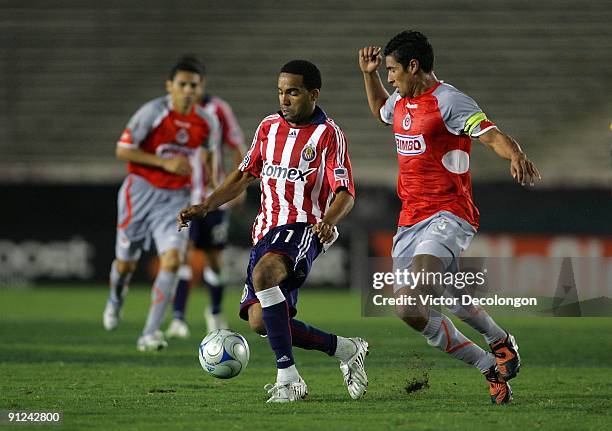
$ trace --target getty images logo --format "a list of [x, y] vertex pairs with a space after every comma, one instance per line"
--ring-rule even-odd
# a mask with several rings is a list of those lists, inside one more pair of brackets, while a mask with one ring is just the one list
[[278, 165], [273, 164], [266, 162], [263, 167], [261, 175], [264, 177], [268, 177], [276, 179], [285, 179], [292, 182], [301, 181], [306, 181], [307, 176], [316, 170], [316, 168], [311, 168], [304, 171], [300, 169], [296, 168], [289, 168]]

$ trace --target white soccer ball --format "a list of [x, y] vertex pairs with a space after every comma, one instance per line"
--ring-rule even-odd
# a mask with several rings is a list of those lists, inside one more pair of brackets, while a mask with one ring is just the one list
[[241, 371], [245, 369], [248, 363], [250, 355], [249, 347], [245, 338], [238, 333], [225, 329], [220, 329], [211, 332], [201, 341], [198, 355], [201, 366], [207, 373], [217, 378], [224, 379], [228, 379], [237, 376]]

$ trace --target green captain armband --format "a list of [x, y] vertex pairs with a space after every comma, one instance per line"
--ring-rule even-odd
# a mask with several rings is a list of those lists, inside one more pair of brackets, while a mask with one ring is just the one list
[[468, 136], [472, 136], [472, 133], [477, 126], [484, 120], [488, 120], [486, 114], [483, 112], [477, 112], [470, 116], [466, 121], [463, 131]]

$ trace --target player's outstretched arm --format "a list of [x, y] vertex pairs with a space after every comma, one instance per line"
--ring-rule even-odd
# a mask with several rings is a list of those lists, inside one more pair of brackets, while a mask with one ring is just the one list
[[117, 159], [149, 166], [160, 168], [168, 172], [183, 176], [191, 175], [191, 166], [188, 159], [184, 157], [162, 158], [154, 154], [139, 149], [125, 148], [117, 145], [116, 152]]
[[542, 179], [535, 165], [530, 161], [522, 150], [519, 144], [511, 137], [494, 128], [479, 136], [479, 140], [488, 147], [492, 149], [496, 154], [502, 158], [510, 161], [510, 172], [513, 178], [522, 185], [528, 183], [533, 186], [536, 179]]
[[334, 199], [322, 220], [313, 227], [313, 231], [318, 237], [321, 243], [324, 244], [332, 240], [334, 233], [334, 227], [352, 210], [354, 203], [354, 197], [344, 188], [339, 188]]
[[193, 205], [183, 209], [179, 213], [177, 218], [180, 231], [183, 227], [187, 227], [190, 220], [197, 218], [204, 218], [208, 212], [218, 208], [225, 203], [235, 198], [247, 188], [249, 184], [256, 179], [252, 174], [235, 169], [230, 175], [229, 173], [222, 185], [217, 188], [201, 205]]
[[388, 99], [389, 95], [383, 85], [379, 74], [378, 69], [382, 61], [381, 53], [381, 47], [373, 46], [367, 46], [359, 49], [359, 67], [363, 74], [366, 93], [370, 110], [375, 118], [382, 122], [380, 115], [380, 109]]

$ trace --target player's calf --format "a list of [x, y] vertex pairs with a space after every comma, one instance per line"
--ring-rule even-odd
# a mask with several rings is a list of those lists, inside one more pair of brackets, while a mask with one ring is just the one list
[[[429, 310], [418, 302], [414, 305], [404, 304], [395, 306], [395, 313], [401, 320], [414, 329], [420, 332], [426, 327]], [[411, 296], [415, 295], [415, 290], [411, 290], [407, 288], [401, 288], [394, 294], [398, 298], [404, 295]]]
[[262, 314], [261, 305], [257, 303], [250, 305], [248, 312], [248, 322], [250, 327], [254, 332], [263, 337], [267, 336], [265, 325], [262, 318]]

